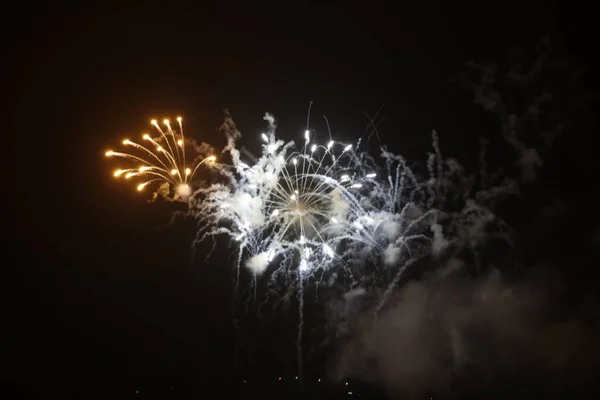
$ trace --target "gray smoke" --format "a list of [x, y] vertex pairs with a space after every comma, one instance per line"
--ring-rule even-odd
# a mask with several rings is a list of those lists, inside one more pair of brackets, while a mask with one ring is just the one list
[[536, 385], [548, 390], [574, 388], [592, 379], [594, 369], [600, 368], [597, 336], [600, 332], [594, 324], [598, 313], [598, 303], [596, 297], [590, 296], [568, 308], [558, 309], [554, 305], [567, 291], [559, 276], [541, 268], [515, 283], [507, 282], [497, 268], [476, 279], [466, 275], [459, 260], [452, 260], [447, 266], [425, 281], [409, 283], [396, 292], [385, 308], [376, 317], [371, 309], [356, 319], [353, 332], [347, 342], [340, 347], [335, 372], [337, 379], [357, 378], [383, 384], [391, 395], [417, 397], [435, 393], [458, 394], [463, 386], [468, 387], [471, 392], [476, 388], [500, 387], [511, 384]]

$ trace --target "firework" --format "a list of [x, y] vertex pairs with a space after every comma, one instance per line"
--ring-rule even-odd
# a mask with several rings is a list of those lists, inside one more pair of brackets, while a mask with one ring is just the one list
[[[276, 266], [273, 276], [291, 271], [303, 278], [341, 266], [346, 269], [358, 261], [373, 257], [387, 267], [403, 263], [414, 257], [412, 240], [429, 238], [425, 233], [433, 222], [426, 207], [415, 205], [414, 194], [425, 187], [406, 165], [403, 159], [386, 151], [381, 152], [386, 166], [381, 169], [367, 153], [360, 149], [361, 142], [350, 144], [334, 140], [330, 134], [320, 141], [308, 128], [299, 144], [276, 139], [274, 117], [267, 113], [268, 130], [260, 135], [262, 154], [259, 158], [250, 157], [245, 161], [235, 142], [242, 136], [229, 116], [223, 126], [228, 140], [225, 150], [231, 157], [231, 165], [217, 164], [210, 145], [198, 146], [190, 139], [184, 137], [182, 119], [177, 117], [178, 130], [173, 129], [168, 119], [162, 121], [162, 126], [155, 120], [150, 121], [159, 133], [155, 138], [146, 133], [141, 136], [146, 146], [125, 138], [122, 144], [133, 149], [132, 153], [109, 150], [105, 156], [121, 158], [136, 163], [135, 167], [116, 169], [113, 176], [139, 180], [136, 190], [141, 191], [153, 184], [158, 187], [153, 196], [160, 194], [169, 199], [187, 201], [199, 222], [199, 240], [224, 234], [239, 243], [238, 266], [244, 265], [255, 274], [263, 274], [271, 265]], [[193, 184], [193, 179], [201, 164], [210, 167], [224, 178], [221, 182], [202, 187]], [[201, 156], [191, 157], [185, 149], [190, 145]]]
[[[426, 234], [434, 222], [431, 212], [415, 203], [414, 193], [427, 190], [414, 175], [401, 158], [382, 150], [385, 167], [381, 169], [368, 154], [360, 149], [361, 142], [350, 144], [334, 140], [330, 134], [321, 141], [308, 128], [299, 144], [276, 139], [274, 118], [267, 113], [268, 130], [260, 135], [262, 154], [257, 158], [249, 156], [246, 161], [236, 146], [241, 135], [229, 116], [223, 126], [228, 142], [224, 152], [231, 156], [231, 165], [217, 163], [209, 145], [199, 146], [184, 136], [181, 117], [177, 119], [179, 129], [174, 131], [168, 119], [163, 120], [163, 127], [155, 120], [150, 121], [158, 132], [157, 138], [143, 133], [142, 138], [148, 145], [143, 145], [125, 138], [123, 145], [134, 148], [134, 153], [107, 151], [106, 157], [118, 157], [138, 164], [134, 167], [116, 170], [113, 176], [141, 180], [137, 185], [138, 192], [153, 184], [159, 186], [154, 195], [160, 194], [169, 199], [186, 201], [199, 223], [198, 241], [225, 234], [239, 244], [238, 267], [244, 265], [255, 274], [263, 274], [273, 265], [273, 277], [280, 275], [299, 277], [302, 282], [308, 277], [333, 270], [339, 266], [351, 275], [362, 275], [363, 271], [350, 272], [352, 265], [363, 265], [367, 258], [375, 259], [375, 264], [388, 268], [404, 263], [427, 251], [427, 246], [412, 245], [416, 239], [428, 241], [431, 236]], [[222, 177], [221, 182], [205, 186], [193, 185], [193, 179], [201, 164], [210, 167]], [[201, 155], [194, 158], [187, 153], [185, 144], [190, 144]]]
[[147, 133], [142, 134], [142, 139], [149, 144], [145, 146], [129, 139], [123, 139], [122, 145], [131, 147], [135, 150], [135, 154], [110, 150], [105, 153], [105, 157], [119, 157], [138, 164], [138, 166], [115, 170], [113, 174], [115, 178], [125, 177], [125, 179], [138, 178], [143, 180], [136, 185], [138, 191], [142, 191], [148, 186], [154, 184], [158, 186], [157, 192], [168, 197], [172, 191], [174, 199], [186, 200], [193, 194], [192, 181], [199, 167], [204, 164], [214, 167], [216, 159], [214, 155], [191, 157], [186, 150], [186, 143], [192, 144], [194, 148], [198, 149], [194, 142], [184, 138], [182, 118], [177, 116], [178, 131], [173, 129], [168, 119], [163, 120], [164, 129], [153, 119], [151, 123], [159, 133], [159, 137], [153, 137]]
[[393, 201], [385, 198], [388, 187], [377, 180], [378, 173], [356, 150], [356, 146], [328, 138], [324, 141], [315, 140], [307, 129], [300, 147], [293, 142], [286, 143], [276, 138], [273, 117], [268, 114], [264, 117], [269, 123], [269, 130], [261, 135], [263, 154], [252, 163], [243, 162], [235, 144], [239, 134], [231, 124], [233, 131], [228, 133], [229, 144], [226, 150], [231, 154], [233, 165], [221, 170], [228, 183], [215, 185], [198, 193], [203, 199], [197, 203], [195, 212], [201, 222], [202, 239], [212, 235], [227, 234], [240, 244], [240, 263], [244, 250], [248, 256], [244, 264], [256, 274], [264, 273], [270, 265], [277, 265], [275, 271], [287, 272], [290, 266], [302, 276], [309, 276], [316, 271], [326, 270], [349, 256], [355, 259], [366, 249], [378, 248], [385, 249], [376, 234], [383, 232], [381, 226], [387, 215], [377, 209], [378, 203]]

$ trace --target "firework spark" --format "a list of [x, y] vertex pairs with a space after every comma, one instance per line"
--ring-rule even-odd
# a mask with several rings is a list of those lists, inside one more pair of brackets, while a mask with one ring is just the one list
[[105, 153], [105, 157], [116, 157], [123, 158], [140, 164], [138, 166], [115, 170], [113, 174], [115, 178], [123, 177], [127, 179], [138, 177], [144, 180], [137, 184], [137, 190], [142, 191], [151, 184], [158, 184], [160, 193], [167, 195], [173, 190], [175, 199], [187, 200], [192, 194], [192, 180], [198, 169], [202, 164], [214, 165], [216, 160], [215, 156], [200, 157], [190, 158], [186, 151], [186, 142], [190, 143], [184, 136], [182, 118], [177, 116], [178, 131], [173, 129], [168, 119], [163, 119], [163, 129], [154, 118], [151, 123], [161, 135], [154, 138], [148, 133], [142, 134], [142, 139], [149, 143], [148, 147], [128, 139], [124, 139], [122, 145], [132, 147], [138, 152], [134, 154], [110, 150]]

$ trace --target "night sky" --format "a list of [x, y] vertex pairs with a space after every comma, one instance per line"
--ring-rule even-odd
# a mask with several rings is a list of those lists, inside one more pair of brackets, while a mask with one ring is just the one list
[[[128, 395], [138, 390], [168, 391], [170, 387], [200, 387], [224, 391], [224, 385], [250, 376], [268, 381], [295, 375], [295, 310], [261, 318], [248, 314], [241, 319], [243, 356], [234, 366], [235, 333], [232, 327], [232, 268], [235, 263], [234, 249], [220, 242], [216, 254], [205, 263], [202, 254], [208, 246], [200, 246], [194, 258], [189, 249], [195, 233], [192, 221], [169, 221], [180, 205], [148, 202], [130, 186], [112, 179], [103, 151], [149, 129], [148, 120], [183, 115], [187, 134], [220, 148], [226, 143], [218, 129], [227, 107], [244, 135], [243, 144], [255, 151], [265, 111], [277, 117], [280, 135], [288, 139], [300, 138], [312, 100], [311, 126], [324, 133], [326, 116], [336, 137], [350, 141], [360, 136], [382, 104], [385, 120], [380, 126], [382, 138], [393, 150], [418, 160], [429, 148], [431, 129], [437, 129], [445, 153], [470, 158], [487, 120], [476, 113], [469, 94], [461, 92], [455, 81], [466, 60], [500, 60], [510, 48], [551, 34], [564, 40], [566, 51], [587, 68], [592, 68], [592, 18], [586, 9], [540, 1], [518, 2], [491, 1], [358, 3], [354, 6], [297, 2], [237, 6], [233, 1], [191, 6], [168, 1], [168, 5], [96, 7], [27, 5], [7, 18], [9, 106], [12, 130], [5, 133], [6, 182], [8, 249], [5, 256], [5, 334], [2, 378], [34, 398], [50, 387], [82, 387], [96, 393], [114, 386]], [[590, 171], [593, 151], [581, 138], [568, 141], [554, 177], [564, 184], [566, 197], [578, 210], [574, 218], [591, 225], [596, 187], [581, 171]], [[326, 367], [315, 361], [307, 366], [306, 376], [324, 376]]]

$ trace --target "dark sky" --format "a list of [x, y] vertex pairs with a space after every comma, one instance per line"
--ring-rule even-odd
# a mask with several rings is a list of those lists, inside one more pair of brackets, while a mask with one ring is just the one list
[[[8, 92], [16, 129], [8, 135], [11, 155], [7, 195], [14, 204], [9, 214], [12, 241], [4, 267], [9, 271], [7, 298], [10, 344], [4, 377], [24, 383], [52, 379], [56, 382], [106, 381], [131, 383], [132, 387], [150, 379], [168, 382], [225, 379], [231, 366], [235, 339], [231, 326], [231, 270], [234, 260], [223, 255], [234, 252], [224, 246], [208, 263], [189, 257], [194, 228], [183, 223], [168, 225], [174, 207], [147, 203], [127, 186], [112, 181], [102, 153], [127, 135], [141, 133], [150, 118], [183, 115], [187, 131], [198, 140], [223, 145], [223, 139], [217, 129], [227, 107], [250, 144], [263, 124], [262, 117], [267, 110], [279, 119], [282, 134], [291, 139], [302, 131], [309, 102], [313, 100], [313, 119], [316, 129], [325, 129], [321, 117], [326, 114], [336, 135], [351, 139], [362, 133], [368, 121], [362, 112], [374, 114], [383, 102], [388, 119], [384, 125], [386, 140], [397, 150], [417, 154], [432, 128], [453, 130], [459, 124], [450, 122], [453, 111], [445, 86], [466, 60], [498, 57], [512, 45], [535, 39], [549, 32], [563, 34], [574, 51], [580, 51], [589, 28], [572, 22], [582, 11], [540, 1], [519, 2], [493, 1], [359, 2], [355, 6], [294, 2], [239, 6], [225, 0], [217, 4], [189, 5], [87, 7], [57, 6], [40, 9], [34, 4], [10, 17]], [[258, 343], [252, 367], [273, 375], [287, 364], [293, 369], [293, 332], [264, 323], [269, 344]], [[249, 370], [248, 359], [240, 371]]]

